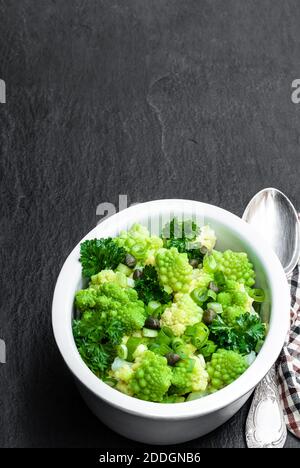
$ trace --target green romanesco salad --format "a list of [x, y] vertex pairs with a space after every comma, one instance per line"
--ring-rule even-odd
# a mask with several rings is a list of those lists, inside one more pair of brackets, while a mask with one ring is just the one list
[[253, 361], [265, 338], [266, 328], [259, 315], [260, 303], [264, 301], [264, 291], [255, 287], [255, 272], [246, 252], [222, 251], [215, 250], [216, 234], [210, 226], [199, 227], [192, 221], [179, 221], [175, 218], [163, 228], [161, 236], [150, 235], [146, 227], [135, 223], [128, 232], [123, 231], [115, 238], [87, 240], [81, 244], [80, 258], [83, 276], [88, 280], [88, 287], [77, 292], [75, 299], [76, 314], [73, 323], [74, 338], [80, 355], [92, 372], [109, 385], [126, 394], [147, 401], [166, 403], [178, 403], [202, 397], [223, 388], [239, 377]]

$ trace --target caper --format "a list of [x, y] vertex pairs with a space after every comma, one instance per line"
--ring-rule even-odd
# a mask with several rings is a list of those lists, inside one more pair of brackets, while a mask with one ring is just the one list
[[154, 330], [156, 330], [160, 329], [160, 323], [159, 319], [150, 316], [146, 319], [144, 327]]
[[135, 280], [140, 279], [143, 275], [143, 271], [138, 269], [136, 269], [133, 274], [133, 279]]
[[212, 282], [209, 283], [209, 289], [210, 289], [215, 292], [219, 292], [219, 288], [217, 284], [212, 281]]
[[135, 257], [130, 254], [126, 254], [125, 259], [125, 263], [129, 268], [133, 268], [136, 264], [137, 262]]
[[204, 323], [208, 325], [212, 323], [215, 318], [216, 318], [217, 314], [214, 310], [210, 309], [208, 309], [204, 312], [203, 317], [203, 319], [202, 319]]
[[193, 268], [197, 268], [199, 265], [199, 261], [196, 259], [191, 259], [189, 262], [189, 263]]
[[179, 355], [175, 353], [171, 352], [165, 355], [166, 359], [167, 359], [168, 365], [173, 366], [181, 359]]

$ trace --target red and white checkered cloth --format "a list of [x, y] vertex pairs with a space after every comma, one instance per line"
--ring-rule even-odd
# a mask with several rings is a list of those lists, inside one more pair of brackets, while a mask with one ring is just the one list
[[291, 326], [284, 348], [282, 350], [277, 362], [277, 376], [280, 388], [280, 394], [283, 407], [284, 415], [287, 427], [296, 437], [300, 438], [300, 262], [294, 270], [292, 274], [288, 279], [291, 291], [291, 318], [290, 316]]

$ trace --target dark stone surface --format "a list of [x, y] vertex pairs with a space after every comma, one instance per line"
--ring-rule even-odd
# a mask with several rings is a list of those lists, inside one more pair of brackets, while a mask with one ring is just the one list
[[[71, 446], [96, 447], [134, 447], [138, 445], [111, 432], [92, 415], [81, 400], [55, 346], [51, 328], [51, 300], [56, 278], [64, 260], [75, 244], [97, 222], [96, 205], [105, 201], [117, 203], [119, 194], [128, 194], [130, 202], [177, 197], [195, 199], [219, 205], [240, 215], [250, 197], [264, 186], [275, 186], [283, 190], [300, 206], [299, 175], [300, 107], [291, 102], [291, 81], [300, 76], [300, 12], [297, 1], [200, 1], [158, 0], [100, 1], [0, 0], [0, 76], [7, 84], [7, 104], [0, 104], [1, 178], [1, 296], [0, 335], [7, 343], [7, 365], [0, 365], [0, 446], [9, 447]], [[245, 447], [244, 426], [248, 408], [247, 404], [231, 421], [209, 435], [180, 447]], [[286, 446], [300, 447], [299, 441], [289, 435]]]

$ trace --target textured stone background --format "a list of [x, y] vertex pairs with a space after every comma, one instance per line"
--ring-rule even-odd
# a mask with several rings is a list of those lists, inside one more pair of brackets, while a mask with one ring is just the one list
[[[127, 1], [75, 0], [56, 1], [44, 0], [0, 0], [0, 77], [7, 83], [7, 104], [0, 105], [1, 227], [0, 233], [1, 287], [0, 337], [7, 341], [7, 365], [0, 365], [0, 446], [10, 447], [33, 446], [134, 447], [139, 445], [122, 438], [104, 427], [84, 405], [58, 353], [52, 335], [50, 313], [55, 280], [65, 258], [73, 247], [97, 222], [96, 205], [105, 201], [117, 203], [119, 194], [128, 194], [131, 203], [159, 198], [189, 198], [216, 204], [240, 215], [250, 197], [266, 185], [283, 189], [300, 208], [299, 178], [300, 107], [291, 102], [291, 81], [300, 77], [300, 12], [298, 1], [261, 1], [131, 0]], [[231, 421], [207, 436], [181, 447], [245, 447], [244, 426], [248, 408], [247, 404]], [[300, 442], [289, 435], [287, 446], [300, 447]]]

